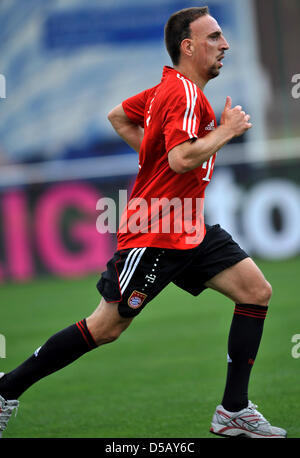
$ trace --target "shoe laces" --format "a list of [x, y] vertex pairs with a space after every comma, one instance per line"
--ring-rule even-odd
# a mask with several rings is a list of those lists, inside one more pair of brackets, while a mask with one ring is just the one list
[[247, 410], [253, 411], [254, 414], [259, 418], [259, 422], [262, 423], [269, 424], [269, 423], [263, 415], [257, 410], [258, 406], [253, 403], [250, 400], [248, 405]]

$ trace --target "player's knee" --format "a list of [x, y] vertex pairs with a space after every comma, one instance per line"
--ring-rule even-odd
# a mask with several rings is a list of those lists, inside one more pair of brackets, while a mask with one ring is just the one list
[[266, 306], [268, 305], [271, 299], [272, 293], [272, 287], [270, 283], [268, 281], [264, 281], [260, 286], [260, 287], [255, 290], [254, 297], [252, 303], [259, 305]]
[[115, 341], [119, 338], [123, 331], [123, 327], [117, 326], [109, 329], [103, 330], [102, 331], [97, 333], [95, 339], [97, 346], [98, 346], [114, 342]]
[[113, 330], [108, 332], [107, 332], [97, 336], [96, 340], [96, 344], [99, 346], [105, 344], [111, 343], [117, 340], [121, 333], [122, 332], [120, 332]]
[[269, 282], [265, 282], [267, 283], [267, 287], [268, 301], [268, 303], [271, 299], [273, 291], [272, 290], [272, 286]]
[[117, 340], [119, 336], [119, 334], [117, 334], [111, 333], [106, 336], [102, 337], [100, 341], [101, 341], [102, 344], [109, 343], [111, 343]]
[[128, 327], [132, 320], [120, 316], [116, 307], [117, 304], [108, 304], [102, 299], [101, 303], [93, 313], [87, 319], [87, 325], [90, 331], [97, 346], [113, 342], [118, 339], [122, 332]]

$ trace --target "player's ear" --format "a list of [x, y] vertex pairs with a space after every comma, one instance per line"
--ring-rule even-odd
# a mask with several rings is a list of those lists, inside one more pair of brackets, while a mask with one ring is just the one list
[[194, 49], [193, 43], [191, 39], [187, 38], [181, 42], [181, 49], [182, 53], [186, 55], [187, 56], [192, 57]]

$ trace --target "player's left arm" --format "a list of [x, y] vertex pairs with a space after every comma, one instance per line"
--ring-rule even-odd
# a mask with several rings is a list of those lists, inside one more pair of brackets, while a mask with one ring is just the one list
[[179, 144], [169, 150], [168, 157], [170, 168], [176, 173], [182, 174], [199, 167], [212, 156], [222, 147], [235, 137], [241, 136], [248, 130], [252, 128], [252, 124], [249, 122], [250, 118], [250, 115], [246, 114], [239, 105], [233, 108], [231, 107], [232, 102], [230, 97], [227, 97], [225, 107], [221, 119], [221, 124], [214, 130], [203, 137], [199, 138], [192, 142], [186, 141]]
[[116, 132], [127, 144], [137, 152], [139, 152], [143, 138], [144, 134], [144, 129], [139, 125], [130, 120], [126, 114], [121, 103], [112, 109], [108, 115], [108, 119]]

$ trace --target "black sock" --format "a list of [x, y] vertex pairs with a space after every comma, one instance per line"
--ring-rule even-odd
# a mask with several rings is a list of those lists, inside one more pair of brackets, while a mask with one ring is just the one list
[[227, 410], [232, 412], [236, 412], [248, 406], [248, 386], [251, 372], [259, 347], [263, 331], [264, 321], [268, 308], [267, 306], [263, 306], [248, 304], [236, 304], [228, 341], [228, 364], [226, 385], [222, 402], [222, 406]]
[[14, 370], [4, 375], [0, 380], [0, 394], [7, 400], [18, 399], [21, 394], [37, 381], [46, 376], [68, 365], [90, 350], [97, 347], [87, 327], [85, 319], [84, 319], [68, 327], [50, 337], [45, 344], [37, 349], [30, 357]]

